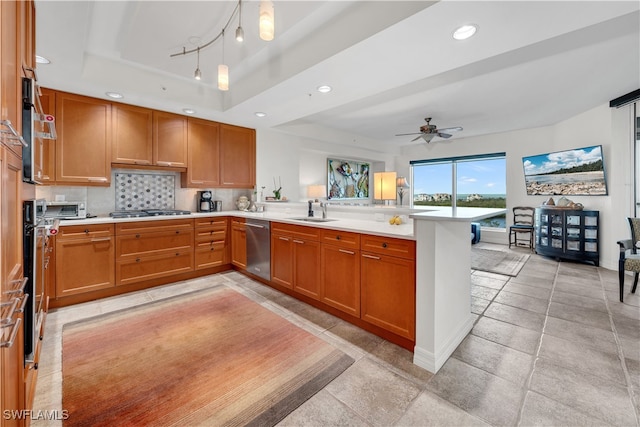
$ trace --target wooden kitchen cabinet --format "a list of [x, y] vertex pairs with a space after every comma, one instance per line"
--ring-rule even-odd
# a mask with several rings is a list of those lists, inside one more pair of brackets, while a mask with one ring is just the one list
[[55, 267], [56, 281], [56, 294], [57, 298], [115, 286], [114, 256], [115, 252], [114, 229], [113, 224], [63, 226], [59, 228], [59, 232], [56, 238], [56, 263]]
[[[21, 54], [20, 34], [21, 24], [19, 20], [20, 16], [20, 2], [14, 1], [0, 1], [0, 34], [2, 41], [0, 52], [0, 120], [9, 120], [16, 131], [21, 135], [22, 131], [21, 116], [22, 111]], [[16, 140], [3, 137], [6, 147], [21, 159], [22, 156], [22, 144]], [[6, 126], [2, 126], [3, 130], [7, 130]]]
[[256, 166], [256, 143], [255, 130], [253, 129], [225, 124], [220, 124], [220, 183], [222, 187], [237, 188], [254, 188], [256, 184], [255, 172]]
[[317, 300], [320, 300], [320, 245], [319, 228], [300, 226], [273, 222], [271, 232], [271, 248], [272, 262], [271, 267], [272, 281], [280, 285]]
[[220, 266], [228, 263], [228, 241], [227, 237], [228, 229], [228, 220], [224, 217], [214, 217], [210, 218], [195, 219], [195, 270]]
[[152, 110], [145, 108], [122, 104], [112, 103], [112, 131], [113, 137], [112, 162], [116, 163], [134, 165], [152, 165], [152, 133], [153, 127]]
[[246, 233], [246, 226], [244, 218], [233, 218], [231, 222], [231, 263], [235, 266], [243, 270], [245, 270], [247, 266]]
[[[408, 240], [363, 235], [361, 245], [361, 319], [408, 339], [415, 340], [415, 242]], [[390, 254], [405, 254], [400, 256], [387, 255]]]
[[186, 172], [182, 173], [182, 187], [191, 188], [203, 188], [216, 187], [220, 185], [219, 174], [219, 162], [220, 158], [219, 147], [219, 123], [198, 119], [188, 118], [188, 167]]
[[320, 301], [351, 315], [360, 318], [360, 302], [361, 298], [360, 291], [360, 234], [333, 230], [322, 230], [321, 235], [322, 244], [321, 253], [321, 278]]
[[109, 186], [111, 179], [111, 164], [112, 132], [111, 119], [112, 109], [111, 102], [62, 92], [56, 92], [56, 128], [57, 132], [56, 149], [56, 175], [55, 180], [57, 184], [94, 185]]
[[169, 220], [121, 223], [116, 225], [116, 285], [123, 285], [185, 272], [194, 271], [194, 258], [193, 254], [194, 242], [194, 224], [192, 219]]
[[188, 121], [187, 117], [175, 114], [158, 111], [153, 111], [153, 164], [159, 166], [177, 168], [186, 168], [188, 164]]

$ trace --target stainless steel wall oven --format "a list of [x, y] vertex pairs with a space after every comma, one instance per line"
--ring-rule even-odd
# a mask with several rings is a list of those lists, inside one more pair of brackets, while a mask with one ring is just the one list
[[45, 294], [45, 279], [46, 257], [45, 246], [48, 238], [45, 223], [46, 201], [41, 199], [23, 201], [24, 230], [23, 234], [24, 264], [24, 276], [27, 280], [24, 292], [28, 294], [24, 312], [24, 332], [25, 364], [34, 362], [37, 341], [40, 337], [40, 331], [44, 316], [44, 311], [46, 307]]

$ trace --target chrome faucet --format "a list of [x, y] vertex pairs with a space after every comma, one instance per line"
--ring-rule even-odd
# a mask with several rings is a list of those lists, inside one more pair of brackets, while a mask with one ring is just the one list
[[320, 205], [322, 209], [322, 218], [325, 219], [327, 218], [327, 203], [323, 202], [320, 202]]
[[313, 200], [309, 200], [308, 203], [308, 217], [314, 217], [313, 204]]

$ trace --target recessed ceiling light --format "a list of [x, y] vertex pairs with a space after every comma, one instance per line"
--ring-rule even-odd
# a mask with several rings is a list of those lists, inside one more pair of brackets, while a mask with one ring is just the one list
[[189, 114], [194, 114], [197, 112], [193, 109], [188, 108], [184, 108], [183, 111], [184, 113]]
[[317, 91], [323, 93], [327, 93], [331, 91], [332, 90], [331, 86], [326, 85], [322, 85], [317, 88]]
[[123, 95], [119, 93], [115, 92], [106, 92], [106, 95], [114, 99], [122, 99], [123, 97]]
[[37, 55], [35, 57], [36, 63], [43, 64], [50, 64], [51, 62], [51, 61], [44, 57]]
[[261, 118], [266, 116], [267, 114], [263, 112], [255, 112], [255, 114], [256, 116]]
[[460, 27], [455, 30], [453, 34], [453, 38], [457, 40], [464, 40], [469, 38], [473, 36], [478, 30], [478, 26], [474, 24], [468, 24]]

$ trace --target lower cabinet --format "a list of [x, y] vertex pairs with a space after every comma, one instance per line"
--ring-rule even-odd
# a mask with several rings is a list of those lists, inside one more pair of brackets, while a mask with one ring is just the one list
[[231, 263], [235, 266], [241, 269], [246, 269], [247, 265], [246, 238], [246, 227], [244, 218], [233, 218], [231, 222]]
[[220, 266], [228, 263], [228, 243], [227, 236], [228, 222], [227, 218], [214, 217], [216, 218], [204, 218], [195, 220], [195, 270]]
[[115, 286], [114, 263], [115, 246], [114, 237], [114, 224], [100, 224], [96, 225], [66, 226], [61, 228], [56, 238], [56, 264], [55, 273], [56, 281], [55, 294], [57, 298]]
[[316, 228], [277, 223], [272, 223], [271, 233], [272, 281], [280, 285], [317, 300], [320, 300], [320, 265], [321, 255], [319, 237], [320, 230]]
[[121, 223], [116, 226], [116, 285], [123, 285], [194, 270], [194, 224], [192, 219], [187, 220], [173, 220]]
[[360, 285], [361, 268], [360, 251], [360, 234], [329, 230], [323, 230], [322, 235], [321, 260], [321, 276], [320, 301], [355, 317], [360, 317], [360, 302], [361, 298]]

